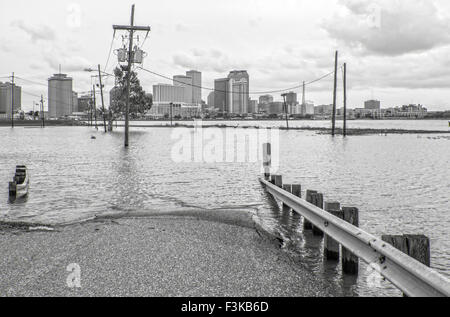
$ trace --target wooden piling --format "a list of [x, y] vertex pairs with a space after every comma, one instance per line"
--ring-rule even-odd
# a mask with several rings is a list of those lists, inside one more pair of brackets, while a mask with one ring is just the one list
[[270, 179], [271, 169], [271, 145], [270, 143], [267, 143], [263, 144], [263, 161], [264, 173], [265, 179], [268, 181]]
[[[327, 260], [339, 261], [340, 252], [340, 244], [329, 236], [325, 234], [324, 241], [324, 255]], [[325, 202], [324, 209], [331, 214], [341, 219], [344, 219], [344, 213], [341, 209], [341, 206], [339, 202]]]
[[292, 191], [291, 193], [295, 196], [301, 198], [302, 196], [301, 189], [301, 185], [293, 184], [292, 187]]
[[275, 175], [274, 178], [275, 176], [274, 181], [275, 179], [274, 185], [280, 188], [282, 188], [283, 184], [282, 177], [281, 175]]
[[431, 263], [430, 258], [430, 242], [429, 238], [423, 235], [405, 235], [401, 236], [387, 235], [382, 236], [382, 240], [390, 244], [401, 251], [429, 267], [430, 267]]
[[[342, 268], [344, 273], [347, 274], [354, 275], [358, 274], [359, 270], [359, 258], [343, 246], [342, 249]], [[354, 226], [359, 227], [359, 209], [351, 207], [343, 207], [344, 221], [348, 222]]]
[[[313, 198], [311, 197], [315, 194], [317, 194], [317, 191], [309, 190], [307, 190], [306, 195], [306, 201], [310, 203], [313, 203]], [[312, 230], [313, 226], [311, 222], [309, 222], [305, 217], [304, 220], [304, 230]]]
[[[312, 204], [313, 204], [318, 207], [318, 208], [323, 209], [324, 205], [324, 199], [323, 194], [319, 193], [312, 195]], [[324, 232], [317, 227], [313, 225], [312, 228], [313, 234], [314, 236], [318, 236], [320, 237], [324, 235]]]

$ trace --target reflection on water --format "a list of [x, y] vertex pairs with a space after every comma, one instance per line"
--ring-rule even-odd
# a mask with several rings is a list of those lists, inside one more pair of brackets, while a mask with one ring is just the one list
[[[97, 216], [120, 215], [137, 212], [154, 215], [170, 211], [194, 210], [208, 212], [215, 210], [240, 210], [254, 214], [260, 225], [283, 241], [283, 248], [298, 264], [314, 272], [328, 283], [331, 289], [337, 289], [337, 295], [401, 295], [398, 291], [385, 281], [380, 288], [367, 287], [367, 265], [361, 264], [358, 280], [341, 274], [339, 263], [329, 263], [323, 260], [323, 241], [308, 232], [303, 233], [302, 218], [295, 214], [281, 212], [280, 205], [265, 193], [258, 181], [261, 172], [259, 163], [174, 163], [171, 158], [171, 148], [175, 141], [171, 140], [171, 128], [135, 129], [131, 134], [131, 146], [127, 151], [123, 147], [123, 135], [120, 131], [109, 134], [94, 132], [89, 128], [0, 129], [0, 221], [15, 221], [48, 224], [72, 223]], [[361, 213], [361, 228], [378, 236], [385, 234], [422, 233], [431, 238], [432, 254], [432, 267], [450, 277], [449, 193], [450, 185], [449, 159], [450, 155], [450, 139], [437, 135], [422, 137], [415, 135], [365, 136], [342, 139], [300, 131], [281, 131], [281, 171], [285, 182], [302, 184], [303, 190], [314, 189], [324, 193], [325, 200], [340, 201], [343, 206], [358, 207]], [[32, 181], [28, 200], [8, 204], [8, 182], [13, 177], [15, 165], [28, 165]], [[93, 133], [98, 139], [91, 140]]]

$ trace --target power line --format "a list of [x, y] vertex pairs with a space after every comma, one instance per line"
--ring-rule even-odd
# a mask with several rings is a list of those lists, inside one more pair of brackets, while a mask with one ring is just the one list
[[107, 60], [104, 68], [104, 71], [105, 73], [108, 66], [111, 56], [113, 49], [115, 37], [116, 32], [114, 30], [113, 37], [111, 43], [109, 52]]
[[[200, 86], [192, 84], [188, 84], [174, 79], [169, 77], [152, 71], [141, 67], [137, 67], [137, 68], [154, 75], [183, 85], [210, 91], [218, 92], [223, 93], [230, 93], [226, 91], [217, 90], [212, 88]], [[250, 95], [258, 95], [269, 94], [280, 93], [284, 92], [298, 89], [303, 87], [303, 85], [304, 84], [293, 87], [284, 89], [270, 91], [254, 92], [249, 92]], [[305, 86], [308, 86], [320, 81], [334, 74], [334, 71], [333, 71], [323, 76], [309, 82], [305, 83]], [[247, 94], [245, 93], [237, 92], [233, 92], [233, 94]]]

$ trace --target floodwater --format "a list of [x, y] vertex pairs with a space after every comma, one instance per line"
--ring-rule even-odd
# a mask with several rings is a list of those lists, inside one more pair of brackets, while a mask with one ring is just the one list
[[[372, 271], [362, 263], [358, 279], [341, 275], [339, 263], [328, 263], [323, 260], [322, 240], [302, 231], [298, 217], [282, 215], [278, 207], [263, 190], [258, 180], [261, 174], [261, 161], [250, 161], [250, 154], [245, 162], [221, 162], [211, 163], [174, 160], [174, 148], [180, 144], [179, 129], [163, 128], [133, 128], [130, 137], [131, 144], [127, 151], [123, 146], [123, 134], [120, 129], [109, 135], [87, 127], [59, 127], [55, 128], [0, 128], [0, 221], [48, 224], [65, 224], [88, 220], [96, 216], [123, 215], [138, 213], [152, 215], [170, 211], [199, 210], [206, 212], [213, 210], [239, 210], [250, 212], [266, 230], [284, 240], [283, 248], [298, 264], [316, 273], [317, 278], [327, 280], [339, 296], [396, 296], [402, 294], [387, 282], [374, 280]], [[279, 174], [283, 175], [285, 183], [302, 183], [303, 190], [312, 189], [324, 193], [326, 201], [340, 201], [343, 206], [360, 208], [361, 228], [377, 236], [384, 234], [425, 234], [431, 238], [432, 267], [450, 278], [450, 136], [446, 134], [419, 135], [415, 134], [382, 136], [378, 135], [334, 138], [309, 131], [279, 131]], [[8, 183], [13, 176], [15, 165], [27, 165], [31, 175], [31, 185], [29, 197], [13, 204], [8, 203]], [[194, 129], [183, 129], [191, 136]], [[250, 130], [237, 130], [238, 135]], [[419, 121], [428, 122], [434, 127], [435, 121]]]

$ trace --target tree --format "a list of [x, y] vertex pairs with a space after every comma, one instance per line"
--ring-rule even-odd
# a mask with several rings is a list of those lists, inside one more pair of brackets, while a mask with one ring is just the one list
[[[131, 73], [130, 86], [130, 114], [142, 114], [151, 109], [153, 103], [151, 98], [143, 89], [138, 78], [137, 73], [132, 71]], [[115, 88], [115, 100], [111, 101], [111, 108], [114, 113], [125, 113], [126, 109], [127, 87], [127, 77], [125, 72], [118, 67], [114, 71], [115, 76], [117, 84]]]

